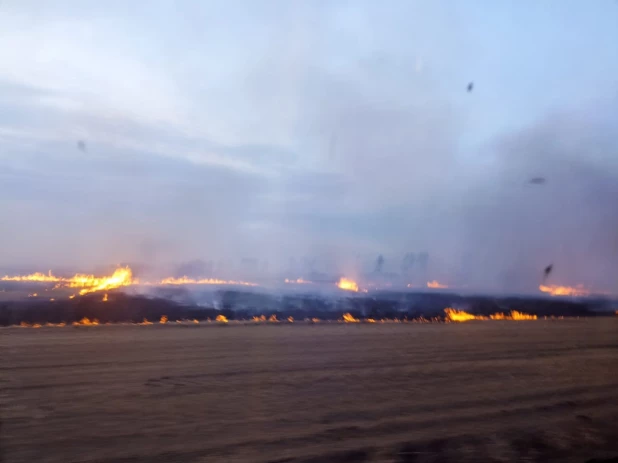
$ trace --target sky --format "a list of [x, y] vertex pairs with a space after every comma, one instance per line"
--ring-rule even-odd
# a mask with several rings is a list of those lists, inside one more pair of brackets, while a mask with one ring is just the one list
[[[0, 267], [88, 269], [133, 261], [154, 269], [200, 259], [229, 262], [228, 270], [245, 257], [269, 262], [268, 271], [285, 270], [290, 258], [314, 257], [320, 269], [354, 275], [371, 266], [378, 254], [385, 255], [385, 270], [398, 272], [404, 252], [429, 252], [431, 276], [442, 280], [491, 290], [525, 290], [535, 286], [543, 268], [553, 262], [555, 283], [580, 283], [618, 292], [618, 4], [612, 0], [513, 1], [457, 0], [182, 1], [2, 0], [0, 10]], [[544, 185], [528, 184], [530, 177], [546, 177]]]

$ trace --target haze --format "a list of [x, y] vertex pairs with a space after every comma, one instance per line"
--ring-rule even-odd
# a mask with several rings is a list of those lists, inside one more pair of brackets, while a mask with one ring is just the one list
[[430, 277], [484, 290], [523, 291], [536, 287], [544, 266], [554, 263], [554, 283], [586, 285], [618, 292], [618, 5], [614, 0], [542, 2], [394, 1], [222, 1], [128, 2], [5, 0], [0, 5], [0, 259], [2, 268], [85, 270], [128, 261], [149, 268], [173, 267], [196, 259], [227, 262], [226, 272], [233, 274], [241, 259], [257, 259], [263, 272], [285, 272], [291, 259], [316, 258], [316, 270], [351, 275], [370, 269], [378, 254], [385, 256], [384, 272], [398, 272], [405, 252], [428, 252]]

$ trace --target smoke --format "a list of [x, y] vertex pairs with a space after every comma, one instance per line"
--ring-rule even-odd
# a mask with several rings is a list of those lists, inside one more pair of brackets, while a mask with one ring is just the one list
[[[0, 51], [5, 66], [0, 72], [0, 140], [4, 146], [0, 158], [0, 253], [4, 264], [44, 270], [61, 266], [86, 271], [94, 267], [120, 263], [141, 264], [140, 274], [212, 276], [234, 279], [249, 272], [296, 278], [313, 274], [358, 278], [374, 269], [377, 256], [383, 256], [382, 275], [401, 274], [405, 254], [428, 253], [427, 278], [483, 290], [530, 291], [538, 287], [545, 266], [555, 264], [547, 283], [584, 284], [617, 291], [618, 218], [617, 107], [611, 69], [614, 28], [602, 7], [556, 6], [539, 11], [515, 4], [480, 13], [474, 8], [405, 1], [382, 7], [375, 3], [322, 2], [301, 6], [273, 1], [260, 6], [192, 6], [136, 8], [55, 6], [32, 16], [28, 2], [12, 4], [0, 18], [7, 40], [21, 45]], [[513, 16], [529, 26], [525, 39], [511, 25]], [[565, 39], [576, 41], [579, 58], [560, 45]], [[289, 268], [290, 258], [311, 261], [311, 266]], [[579, 20], [594, 19], [594, 31]], [[474, 80], [474, 92], [466, 92], [467, 83]]]
[[[606, 100], [600, 104], [554, 114], [536, 124], [509, 135], [501, 137], [488, 147], [490, 167], [470, 192], [460, 214], [461, 248], [468, 260], [464, 264], [472, 281], [478, 285], [489, 283], [502, 290], [529, 290], [539, 283], [546, 265], [554, 263], [554, 270], [548, 281], [580, 282], [601, 289], [616, 290], [618, 265], [618, 216], [615, 205], [618, 200], [618, 162], [612, 155], [618, 148], [618, 138], [611, 128], [616, 122], [616, 101]], [[531, 184], [528, 179], [541, 175], [547, 180], [544, 184]]]

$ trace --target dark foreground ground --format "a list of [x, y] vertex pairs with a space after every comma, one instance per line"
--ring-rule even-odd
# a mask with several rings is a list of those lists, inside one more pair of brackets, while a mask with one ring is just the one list
[[0, 462], [32, 462], [286, 462], [290, 463], [516, 461], [584, 462], [594, 458], [618, 458], [618, 319], [605, 319], [417, 325], [375, 325], [147, 326], [105, 326], [81, 328], [0, 329]]

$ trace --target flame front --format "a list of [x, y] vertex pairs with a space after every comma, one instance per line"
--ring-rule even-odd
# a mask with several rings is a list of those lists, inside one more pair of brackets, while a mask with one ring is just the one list
[[127, 266], [116, 269], [111, 277], [96, 277], [93, 275], [77, 275], [70, 279], [67, 285], [68, 287], [77, 288], [84, 288], [79, 291], [79, 295], [82, 295], [93, 292], [113, 289], [130, 285], [135, 283], [134, 282], [131, 269]]
[[344, 322], [347, 323], [359, 323], [360, 321], [360, 320], [355, 318], [354, 316], [349, 313], [344, 313], [342, 317]]
[[227, 324], [228, 323], [228, 319], [222, 314], [218, 314], [216, 318], [216, 322]]
[[444, 311], [446, 315], [446, 319], [450, 321], [457, 322], [463, 322], [471, 320], [486, 320], [487, 317], [478, 316], [459, 310], [451, 308], [445, 308]]
[[426, 283], [427, 287], [433, 289], [443, 289], [448, 288], [448, 285], [443, 284], [437, 281], [438, 280], [434, 280]]
[[357, 292], [359, 291], [358, 284], [354, 281], [343, 277], [338, 281], [337, 285], [339, 289], [348, 291]]
[[41, 273], [19, 276], [5, 276], [0, 279], [3, 281], [30, 282], [43, 282], [47, 283], [51, 282], [56, 283], [53, 289], [64, 288], [83, 288], [78, 292], [81, 295], [97, 291], [107, 290], [130, 285], [136, 283], [132, 277], [132, 270], [128, 267], [119, 267], [110, 277], [97, 277], [93, 275], [83, 274], [76, 274], [70, 278], [54, 276], [51, 271], [46, 275]]
[[42, 273], [37, 272], [29, 275], [15, 276], [10, 276], [6, 275], [0, 279], [2, 281], [28, 282], [59, 282], [63, 280], [62, 278], [52, 275], [51, 270], [50, 270], [47, 275]]
[[582, 286], [584, 285], [578, 285], [574, 287], [569, 286], [549, 285], [540, 285], [539, 290], [552, 296], [587, 296], [591, 293]]
[[463, 311], [450, 308], [446, 308], [444, 311], [446, 320], [452, 322], [463, 322], [473, 320], [510, 320], [514, 321], [523, 320], [537, 320], [539, 316], [532, 314], [528, 314], [513, 310], [509, 313], [497, 313], [489, 315], [489, 317], [481, 315], [476, 315]]

